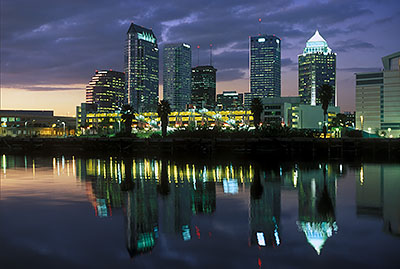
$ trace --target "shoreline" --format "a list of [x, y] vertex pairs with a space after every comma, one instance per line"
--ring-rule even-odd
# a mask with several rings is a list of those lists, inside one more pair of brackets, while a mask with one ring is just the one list
[[337, 138], [331, 139], [309, 138], [167, 138], [135, 138], [121, 137], [115, 138], [95, 137], [48, 138], [36, 137], [1, 137], [0, 142], [0, 154], [11, 154], [46, 155], [50, 154], [61, 155], [88, 156], [107, 156], [111, 155], [122, 156], [132, 156], [188, 158], [207, 158], [211, 159], [220, 158], [268, 160], [351, 160], [382, 161], [400, 161], [400, 139], [364, 138]]

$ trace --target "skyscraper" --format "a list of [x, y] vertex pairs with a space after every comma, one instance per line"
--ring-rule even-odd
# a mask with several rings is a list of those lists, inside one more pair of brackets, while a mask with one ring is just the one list
[[325, 84], [331, 85], [334, 90], [333, 99], [332, 97], [331, 105], [337, 106], [336, 79], [336, 53], [332, 53], [325, 39], [321, 36], [317, 30], [313, 36], [307, 41], [306, 46], [302, 54], [298, 56], [298, 62], [299, 94], [302, 103], [314, 105], [319, 105], [320, 101], [318, 97], [318, 87]]
[[205, 108], [209, 109], [214, 110], [216, 103], [216, 73], [217, 69], [212, 66], [198, 66], [193, 68], [192, 69], [192, 104], [198, 108]]
[[252, 98], [256, 97], [260, 98], [269, 97], [280, 97], [281, 93], [281, 39], [273, 35], [258, 35], [250, 38], [250, 90]]
[[89, 83], [86, 87], [86, 102], [89, 104], [95, 104], [97, 107], [97, 111], [102, 112], [113, 112], [121, 108], [124, 102], [125, 94], [125, 73], [109, 70], [105, 70], [97, 71]]
[[190, 45], [183, 43], [178, 44], [166, 44], [163, 51], [163, 60], [164, 64], [163, 75], [163, 98], [169, 101], [172, 110], [183, 111], [190, 102], [191, 98], [191, 49]]
[[127, 33], [125, 52], [126, 96], [126, 102], [132, 105], [135, 111], [139, 112], [150, 111], [155, 111], [157, 106], [159, 81], [158, 75], [159, 65], [159, 53], [157, 44], [157, 40], [152, 30], [136, 25], [132, 23]]

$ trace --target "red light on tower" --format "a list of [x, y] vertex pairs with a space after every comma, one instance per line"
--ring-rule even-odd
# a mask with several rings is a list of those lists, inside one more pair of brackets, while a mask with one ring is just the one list
[[197, 48], [198, 49], [201, 47], [198, 45]]
[[259, 18], [259, 22], [261, 22], [261, 18]]

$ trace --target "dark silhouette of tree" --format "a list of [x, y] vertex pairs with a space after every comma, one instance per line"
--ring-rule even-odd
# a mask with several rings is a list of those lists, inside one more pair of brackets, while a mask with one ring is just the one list
[[326, 122], [327, 120], [326, 115], [327, 117], [327, 110], [329, 105], [332, 100], [333, 94], [333, 87], [327, 84], [324, 84], [320, 86], [318, 90], [319, 100], [320, 100], [324, 115], [324, 122], [323, 126], [324, 138], [326, 138], [327, 132]]
[[160, 183], [158, 187], [158, 191], [161, 195], [165, 197], [169, 195], [170, 191], [170, 186], [168, 178], [168, 165], [167, 161], [163, 159], [162, 161], [161, 168], [161, 172]]
[[322, 192], [320, 196], [317, 201], [317, 208], [318, 214], [326, 220], [328, 220], [332, 221], [335, 217], [335, 211], [332, 200], [329, 193], [326, 180], [326, 173], [327, 173], [326, 169], [326, 165], [324, 163], [323, 169], [324, 183], [324, 187]]
[[132, 175], [132, 170], [133, 158], [131, 157], [124, 157], [123, 162], [124, 160], [125, 168], [125, 178], [123, 182], [121, 184], [121, 190], [124, 191], [130, 191], [134, 189], [134, 181]]
[[261, 121], [261, 114], [263, 111], [263, 104], [260, 98], [253, 98], [252, 100], [251, 107], [251, 111], [253, 115], [254, 123], [255, 127], [258, 129]]
[[132, 122], [135, 116], [134, 115], [133, 107], [130, 105], [127, 104], [122, 107], [121, 112], [122, 116], [121, 117], [123, 124], [124, 122], [125, 129], [125, 133], [129, 136], [131, 135], [132, 127]]
[[164, 99], [159, 102], [157, 108], [157, 112], [161, 120], [162, 134], [163, 137], [165, 137], [167, 133], [168, 120], [168, 116], [171, 112], [171, 110], [170, 105], [168, 101]]
[[332, 126], [335, 127], [345, 127], [346, 125], [347, 117], [346, 115], [342, 113], [338, 113], [334, 119], [332, 121]]

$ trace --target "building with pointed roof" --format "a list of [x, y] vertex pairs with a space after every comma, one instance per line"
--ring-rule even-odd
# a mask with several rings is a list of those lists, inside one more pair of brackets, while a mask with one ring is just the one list
[[159, 83], [159, 78], [158, 74], [159, 70], [159, 54], [157, 40], [152, 30], [132, 23], [127, 33], [127, 36], [125, 50], [125, 63], [126, 89], [126, 103], [131, 104], [135, 111], [140, 113], [150, 111], [156, 111], [158, 99]]
[[298, 85], [299, 94], [302, 103], [314, 105], [319, 105], [320, 101], [318, 97], [318, 88], [324, 84], [330, 85], [334, 90], [333, 97], [331, 103], [331, 105], [337, 106], [336, 79], [336, 53], [333, 53], [329, 47], [327, 42], [320, 34], [318, 30], [316, 30], [315, 34], [308, 40], [302, 54], [298, 56], [298, 71], [299, 87]]

